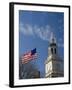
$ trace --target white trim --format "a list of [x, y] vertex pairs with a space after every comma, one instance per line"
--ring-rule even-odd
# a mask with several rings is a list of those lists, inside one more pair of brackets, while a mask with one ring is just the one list
[[[68, 50], [69, 52], [68, 47], [69, 47], [68, 42], [68, 27], [69, 29], [68, 22], [69, 24], [68, 19], [68, 8], [50, 7], [38, 6], [34, 6], [24, 5], [26, 6], [22, 5], [15, 5], [14, 8], [14, 23], [15, 21], [14, 26], [14, 39], [15, 37], [14, 42], [14, 48], [15, 46], [14, 51], [15, 49], [14, 54], [14, 85], [29, 85], [33, 84], [31, 85], [38, 84], [46, 84], [50, 83], [48, 84], [53, 83], [57, 83], [68, 82], [68, 68], [69, 70], [68, 66], [69, 68], [68, 57], [69, 59], [68, 52], [69, 54]], [[62, 78], [47, 78], [45, 79], [46, 78], [40, 79], [29, 79], [19, 80], [19, 76], [18, 78], [19, 72], [19, 33], [18, 35], [19, 31], [19, 10], [26, 10], [41, 11], [56, 12], [64, 12], [64, 77]]]

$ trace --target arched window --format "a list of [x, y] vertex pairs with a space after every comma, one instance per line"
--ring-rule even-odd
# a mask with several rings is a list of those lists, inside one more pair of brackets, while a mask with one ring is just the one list
[[55, 55], [56, 53], [56, 47], [54, 51], [55, 51]]
[[51, 48], [51, 52], [53, 55], [53, 48]]

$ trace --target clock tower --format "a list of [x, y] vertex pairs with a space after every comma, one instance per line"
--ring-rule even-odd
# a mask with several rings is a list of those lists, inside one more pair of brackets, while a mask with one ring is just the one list
[[59, 57], [58, 52], [58, 48], [57, 44], [56, 39], [53, 34], [52, 32], [51, 36], [48, 49], [48, 56], [46, 61], [45, 62], [45, 78], [58, 77], [63, 77], [64, 75], [64, 64], [63, 60]]

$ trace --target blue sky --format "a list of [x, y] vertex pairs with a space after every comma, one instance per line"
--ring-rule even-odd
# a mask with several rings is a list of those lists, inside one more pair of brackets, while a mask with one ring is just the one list
[[35, 48], [37, 49], [38, 57], [37, 59], [30, 62], [31, 63], [40, 71], [41, 77], [44, 77], [45, 73], [44, 75], [45, 71], [45, 67], [44, 63], [47, 58], [48, 54], [48, 47], [50, 39], [51, 34], [54, 33], [55, 36], [57, 41], [58, 47], [59, 57], [60, 55], [63, 59], [64, 55], [64, 13], [58, 12], [45, 12], [41, 11], [43, 12], [37, 11], [24, 11], [20, 10], [19, 13], [19, 54], [20, 56], [27, 52], [28, 51], [29, 51]]

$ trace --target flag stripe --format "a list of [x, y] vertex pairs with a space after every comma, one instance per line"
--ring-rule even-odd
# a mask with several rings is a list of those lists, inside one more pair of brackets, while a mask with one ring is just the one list
[[21, 61], [25, 61], [33, 59], [37, 57], [37, 55], [33, 55], [33, 56], [21, 59], [23, 60]]
[[[28, 62], [30, 61], [22, 61], [23, 64]], [[31, 61], [33, 60], [32, 58]], [[36, 59], [35, 57], [34, 59]]]
[[23, 63], [27, 63], [32, 60], [37, 58], [36, 48], [26, 53], [22, 56], [21, 57], [21, 62]]
[[22, 63], [27, 63], [32, 60], [38, 58], [36, 57], [32, 58], [28, 59], [30, 60], [23, 60]]
[[36, 54], [31, 56], [26, 57], [22, 57], [22, 60], [24, 60], [28, 59], [32, 57], [36, 57], [38, 55]]

